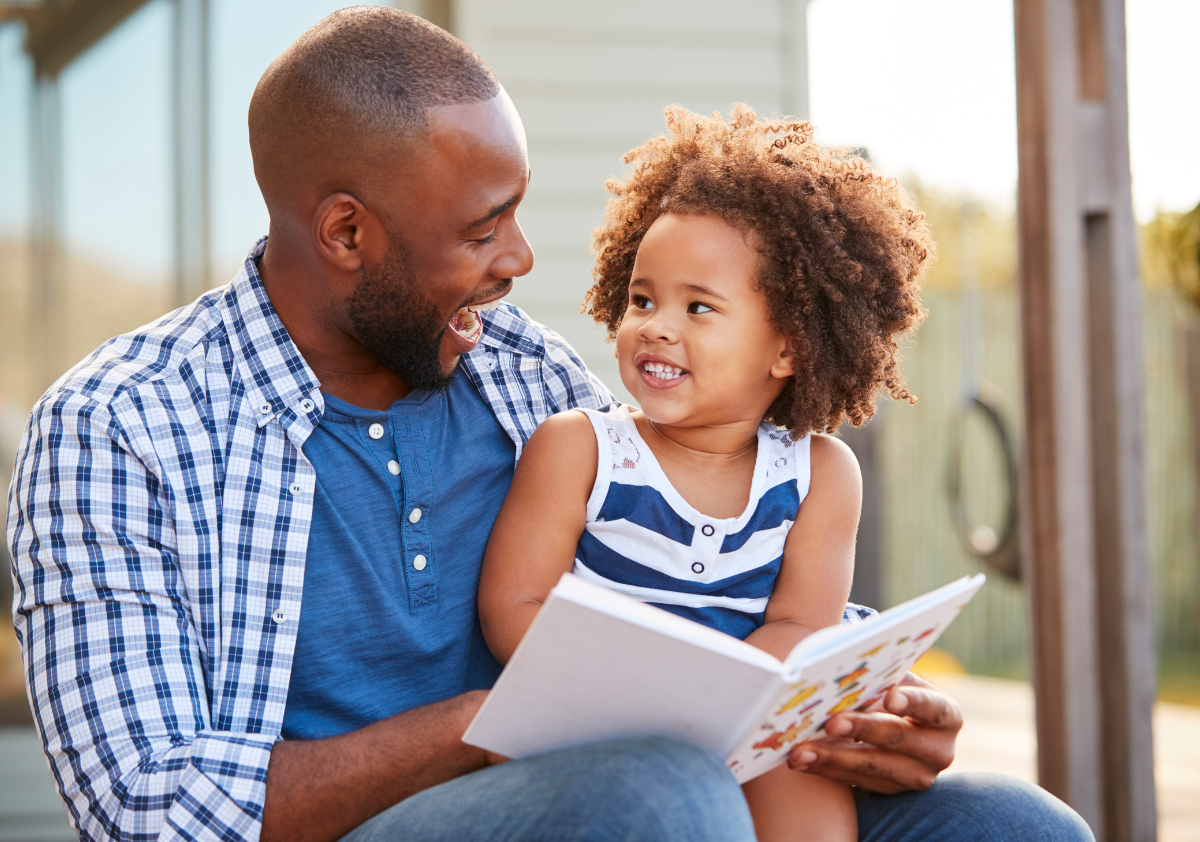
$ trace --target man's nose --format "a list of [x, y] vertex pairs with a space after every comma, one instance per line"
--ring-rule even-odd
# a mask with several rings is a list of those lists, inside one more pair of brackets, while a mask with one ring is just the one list
[[509, 278], [518, 277], [528, 274], [534, 266], [534, 253], [518, 222], [514, 219], [512, 223], [513, 230], [509, 246], [493, 266], [493, 271], [498, 277]]

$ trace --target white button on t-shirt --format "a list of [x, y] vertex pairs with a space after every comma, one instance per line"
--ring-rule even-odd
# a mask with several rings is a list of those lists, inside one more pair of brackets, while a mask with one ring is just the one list
[[383, 437], [384, 433], [384, 429], [382, 425], [378, 423], [374, 423], [368, 428], [368, 433], [371, 438], [377, 440]]
[[413, 560], [413, 566], [415, 570], [420, 571], [424, 570], [427, 564], [427, 560], [425, 556], [419, 553]]
[[392, 475], [399, 475], [401, 471], [399, 463], [395, 460], [390, 460], [387, 464], [387, 468]]
[[410, 523], [415, 524], [420, 520], [422, 516], [422, 512], [420, 508], [415, 508], [410, 512], [409, 519]]

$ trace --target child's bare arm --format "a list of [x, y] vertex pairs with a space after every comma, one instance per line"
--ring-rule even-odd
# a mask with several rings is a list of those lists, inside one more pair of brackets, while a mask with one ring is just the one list
[[782, 568], [766, 610], [764, 625], [746, 638], [748, 642], [781, 659], [802, 639], [814, 630], [840, 623], [852, 582], [856, 533], [861, 506], [862, 486], [858, 464], [851, 450], [840, 440], [825, 435], [812, 435], [810, 455], [811, 477], [809, 490], [786, 540]]
[[587, 502], [596, 478], [598, 448], [590, 419], [578, 412], [564, 412], [545, 421], [532, 436], [521, 455], [508, 496], [495, 523], [486, 551], [479, 586], [478, 607], [483, 634], [491, 651], [500, 662], [506, 664], [557, 580], [573, 566], [576, 547], [585, 525]]

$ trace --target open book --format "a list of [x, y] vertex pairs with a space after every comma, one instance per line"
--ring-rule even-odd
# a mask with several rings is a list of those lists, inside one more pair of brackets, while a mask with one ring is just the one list
[[824, 723], [837, 712], [877, 709], [888, 691], [940, 635], [984, 583], [984, 575], [966, 577], [858, 623], [822, 629], [803, 640], [782, 662], [743, 641], [564, 573], [463, 737], [469, 744], [515, 758], [603, 740], [637, 736], [673, 735], [723, 755], [738, 781], [743, 783], [783, 763], [793, 745], [822, 736]]

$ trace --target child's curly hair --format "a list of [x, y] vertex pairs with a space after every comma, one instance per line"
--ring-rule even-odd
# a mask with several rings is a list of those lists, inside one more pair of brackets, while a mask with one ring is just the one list
[[637, 168], [625, 181], [610, 179], [605, 186], [611, 193], [603, 224], [592, 233], [598, 260], [581, 310], [607, 326], [610, 340], [614, 339], [627, 307], [628, 288], [637, 250], [650, 226], [663, 213], [712, 214], [753, 235], [762, 258], [759, 282], [767, 297], [773, 325], [793, 342], [797, 370], [765, 417], [799, 437], [810, 431], [834, 431], [846, 418], [857, 427], [873, 416], [881, 387], [895, 399], [916, 400], [904, 387], [896, 336], [917, 326], [925, 315], [917, 295], [935, 250], [924, 219], [894, 180], [876, 175], [864, 160], [817, 146], [809, 122], [763, 123], [747, 105], [736, 104], [727, 119], [702, 117], [676, 105], [665, 109], [669, 136], [653, 139], [623, 157]]

